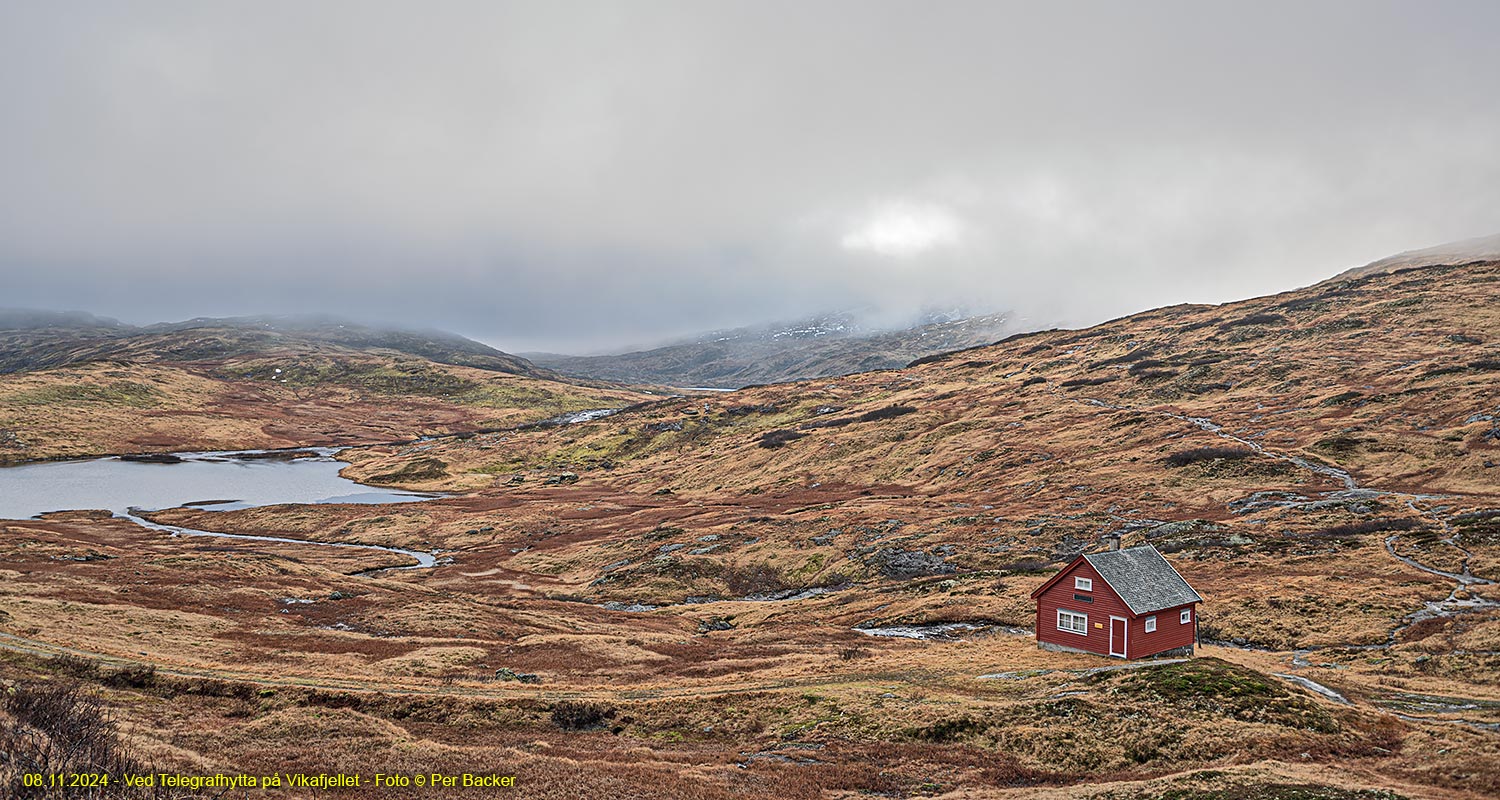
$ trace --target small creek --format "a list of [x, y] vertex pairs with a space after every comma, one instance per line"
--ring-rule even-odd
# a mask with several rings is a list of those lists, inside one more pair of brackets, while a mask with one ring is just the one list
[[1353, 705], [1343, 694], [1324, 685], [1303, 676], [1284, 673], [1272, 673], [1277, 677], [1305, 688], [1319, 695], [1342, 705]]
[[178, 453], [160, 458], [168, 464], [112, 458], [34, 463], [0, 468], [0, 519], [30, 519], [49, 512], [102, 509], [151, 529], [175, 534], [385, 552], [413, 558], [416, 564], [396, 568], [432, 567], [437, 559], [432, 553], [375, 545], [317, 541], [297, 538], [205, 531], [151, 522], [141, 515], [150, 511], [185, 506], [220, 511], [284, 504], [378, 504], [420, 502], [440, 496], [365, 486], [338, 475], [344, 463], [334, 459], [332, 448], [308, 448], [290, 452], [252, 451]]
[[[1394, 533], [1383, 538], [1384, 549], [1394, 559], [1417, 570], [1453, 581], [1455, 585], [1444, 600], [1424, 601], [1423, 607], [1406, 616], [1388, 635], [1385, 643], [1337, 646], [1341, 649], [1385, 650], [1395, 645], [1401, 633], [1413, 625], [1427, 619], [1456, 617], [1463, 614], [1500, 608], [1500, 602], [1474, 594], [1477, 588], [1496, 586], [1496, 581], [1473, 575], [1469, 565], [1471, 554], [1462, 546], [1449, 521], [1438, 509], [1426, 508], [1422, 504], [1448, 499], [1444, 495], [1422, 494], [1387, 490], [1364, 486], [1347, 470], [1267, 448], [1250, 437], [1235, 435], [1208, 418], [1185, 415], [1161, 409], [1124, 405], [1093, 398], [1069, 398], [1052, 389], [1055, 396], [1076, 404], [1112, 410], [1146, 413], [1185, 422], [1220, 438], [1237, 443], [1265, 456], [1290, 463], [1299, 468], [1342, 484], [1344, 491], [1326, 492], [1320, 501], [1281, 492], [1258, 493], [1229, 504], [1229, 511], [1237, 514], [1273, 507], [1314, 509], [1328, 507], [1348, 501], [1386, 497], [1401, 501], [1414, 513], [1433, 523], [1441, 532], [1440, 541], [1462, 553], [1458, 572], [1440, 569], [1397, 551], [1396, 544], [1402, 534]], [[1299, 675], [1275, 673], [1278, 677], [1303, 687], [1335, 702], [1351, 705], [1348, 698], [1328, 687]], [[1500, 730], [1500, 725], [1453, 719], [1437, 720], [1396, 714], [1404, 719], [1447, 722], [1483, 730]], [[1295, 651], [1292, 660], [1293, 670], [1311, 665], [1306, 656], [1322, 648], [1311, 647]], [[1230, 642], [1215, 642], [1222, 646], [1244, 649], [1258, 649]]]
[[954, 641], [972, 633], [997, 631], [1011, 635], [1030, 635], [1031, 631], [1021, 628], [986, 622], [951, 622], [947, 623], [926, 623], [902, 625], [874, 626], [856, 626], [853, 630], [868, 636], [922, 640]]

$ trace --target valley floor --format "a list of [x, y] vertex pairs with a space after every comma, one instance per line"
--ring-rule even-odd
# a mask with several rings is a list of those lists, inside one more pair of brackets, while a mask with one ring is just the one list
[[[776, 601], [788, 591], [740, 577], [741, 599], [589, 599], [569, 573], [567, 552], [616, 538], [604, 528], [664, 530], [675, 520], [712, 543], [730, 540], [746, 519], [769, 518], [794, 526], [848, 506], [890, 509], [880, 496], [830, 487], [709, 504], [652, 494], [621, 495], [589, 487], [563, 487], [489, 498], [467, 497], [402, 508], [282, 507], [234, 512], [172, 511], [156, 518], [251, 532], [273, 526], [300, 538], [317, 531], [430, 548], [447, 562], [432, 570], [363, 572], [395, 563], [387, 554], [168, 536], [119, 520], [78, 513], [6, 524], [0, 611], [4, 679], [13, 686], [78, 679], [102, 692], [139, 757], [189, 772], [494, 770], [518, 776], [519, 796], [821, 797], [845, 794], [1091, 797], [1145, 797], [1188, 788], [1207, 797], [1385, 797], [1353, 793], [1297, 794], [1291, 787], [1388, 788], [1405, 797], [1493, 797], [1500, 775], [1500, 698], [1492, 608], [1441, 608], [1414, 622], [1403, 615], [1449, 596], [1456, 582], [1398, 560], [1375, 540], [1330, 559], [1306, 556], [1279, 564], [1278, 583], [1307, 584], [1331, 569], [1381, 582], [1374, 596], [1338, 591], [1334, 604], [1374, 608], [1356, 627], [1315, 634], [1300, 647], [1204, 645], [1191, 662], [1134, 664], [1120, 672], [1108, 658], [1040, 651], [1033, 644], [1028, 594], [1047, 573], [1025, 568], [958, 571], [905, 580], [834, 583], [824, 593]], [[1188, 579], [1205, 588], [1242, 585], [1258, 568], [1208, 559], [1178, 562]], [[855, 629], [960, 622], [976, 626], [927, 639], [881, 638]], [[508, 555], [533, 554], [529, 570], [483, 561], [464, 537], [490, 538]], [[1303, 678], [1336, 692], [1347, 704], [1322, 698], [1282, 676]], [[536, 684], [505, 679], [515, 674], [539, 676]], [[903, 505], [947, 505], [907, 496]]]

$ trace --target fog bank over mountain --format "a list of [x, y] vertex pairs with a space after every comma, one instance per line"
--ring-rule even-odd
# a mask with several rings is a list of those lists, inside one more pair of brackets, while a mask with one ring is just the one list
[[423, 4], [349, 2], [226, 5], [186, 2], [6, 4], [0, 20], [0, 282], [5, 306], [78, 309], [137, 323], [202, 315], [326, 313], [457, 331], [510, 351], [596, 352], [859, 306], [896, 325], [935, 305], [1010, 312], [1037, 325], [1084, 324], [1178, 301], [1215, 302], [1304, 285], [1396, 252], [1500, 229], [1500, 96], [1488, 54], [1500, 11], [1493, 3], [1274, 3], [1235, 8], [1166, 2], [1048, 9], [1035, 4], [848, 2], [814, 4], [647, 2], [619, 6], [455, 1]]

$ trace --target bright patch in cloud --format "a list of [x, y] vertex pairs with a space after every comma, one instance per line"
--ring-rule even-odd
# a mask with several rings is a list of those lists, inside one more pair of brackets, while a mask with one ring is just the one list
[[938, 248], [956, 245], [961, 237], [963, 224], [953, 213], [938, 205], [904, 202], [884, 204], [843, 236], [839, 244], [847, 250], [864, 251], [891, 257], [910, 257]]

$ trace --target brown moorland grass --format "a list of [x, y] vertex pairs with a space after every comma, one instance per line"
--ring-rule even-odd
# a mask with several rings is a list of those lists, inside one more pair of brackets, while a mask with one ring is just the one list
[[[890, 795], [1133, 797], [1160, 790], [1349, 798], [1385, 786], [1408, 798], [1500, 795], [1494, 723], [1500, 722], [1500, 619], [1489, 584], [1468, 585], [1395, 559], [1386, 547], [1429, 568], [1493, 578], [1500, 548], [1484, 514], [1499, 508], [1490, 420], [1500, 403], [1487, 370], [1439, 371], [1487, 359], [1482, 331], [1500, 329], [1496, 265], [1433, 269], [1424, 285], [1402, 288], [1410, 276], [1383, 276], [1219, 307], [1173, 307], [1081, 331], [1053, 331], [901, 370], [750, 389], [723, 397], [664, 400], [595, 422], [346, 450], [350, 476], [463, 494], [413, 507], [324, 506], [160, 511], [155, 519], [189, 527], [443, 551], [435, 569], [368, 571], [392, 559], [315, 547], [175, 537], [86, 513], [3, 523], [0, 573], [0, 644], [52, 655], [74, 649], [87, 663], [5, 655], [3, 681], [80, 680], [118, 715], [126, 740], [185, 769], [508, 769], [522, 778], [528, 796], [816, 797]], [[1214, 641], [1191, 666], [1089, 675], [1105, 658], [1038, 651], [1024, 629], [1034, 623], [1028, 593], [1069, 559], [1112, 538], [1157, 544], [1204, 597], [1199, 633]], [[873, 637], [855, 628], [955, 622], [978, 626], [950, 641]], [[96, 437], [66, 405], [104, 402], [93, 393], [60, 399], [59, 443]], [[371, 410], [334, 390], [298, 409], [338, 409], [319, 431]], [[122, 388], [104, 420], [114, 427], [151, 418]], [[1170, 467], [1164, 457], [1216, 447], [1265, 452]], [[1276, 674], [1306, 676], [1350, 698], [1350, 707], [1319, 699]], [[436, 399], [414, 396], [383, 404], [394, 427]], [[1422, 619], [1452, 593], [1462, 613]], [[1409, 292], [1422, 302], [1386, 308], [1391, 291]], [[767, 449], [758, 443], [779, 430], [803, 434]], [[292, 425], [283, 441], [305, 445], [318, 440]], [[1281, 320], [1225, 326], [1266, 313]], [[183, 425], [177, 445], [203, 433]]]

